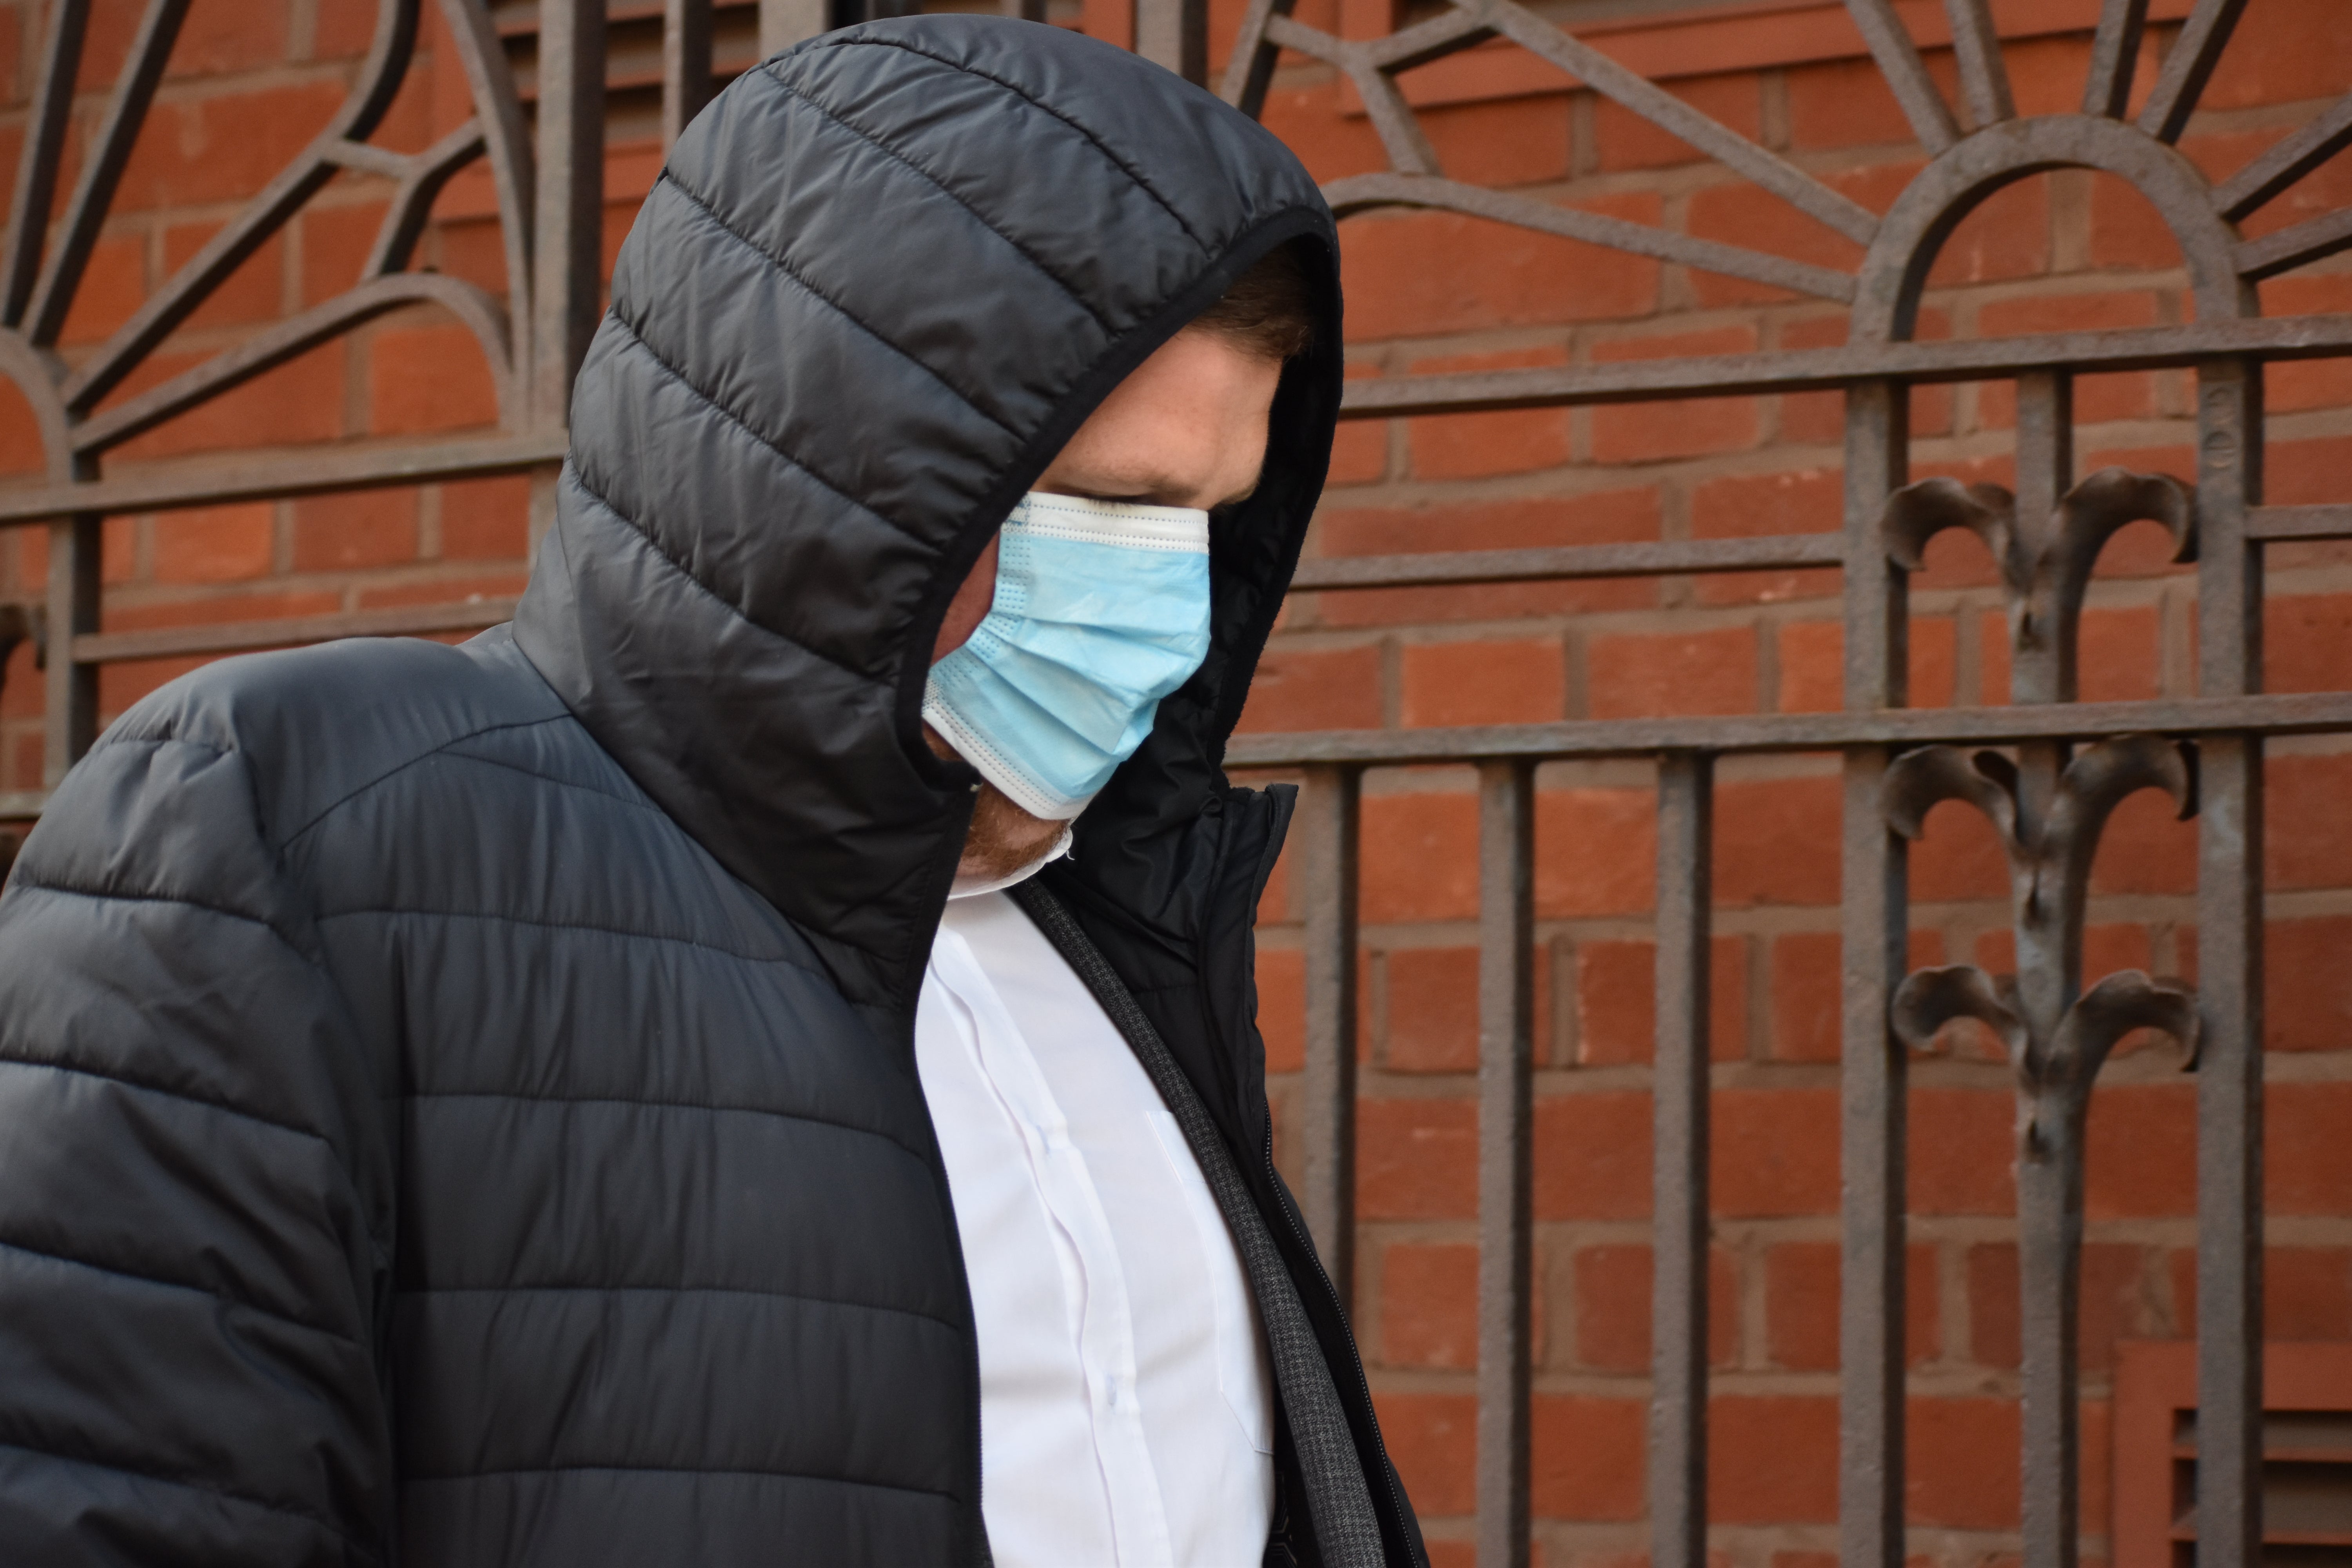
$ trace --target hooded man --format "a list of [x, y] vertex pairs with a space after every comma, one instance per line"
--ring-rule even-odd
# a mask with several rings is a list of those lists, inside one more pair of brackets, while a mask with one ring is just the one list
[[0, 898], [0, 1559], [13, 1564], [1199, 1564], [1423, 1563], [1339, 1304], [1272, 1163], [1250, 934], [1291, 796], [1229, 787], [1218, 767], [1323, 480], [1340, 374], [1335, 233], [1312, 181], [1271, 135], [1169, 72], [1061, 29], [935, 16], [827, 34], [741, 77], [682, 137], [616, 262], [612, 306], [578, 378], [557, 515], [514, 623], [461, 646], [367, 640], [214, 664], [122, 717], [59, 788]]

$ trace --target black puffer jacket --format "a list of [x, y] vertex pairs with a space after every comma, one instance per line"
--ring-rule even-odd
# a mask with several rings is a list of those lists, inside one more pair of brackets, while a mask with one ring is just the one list
[[940, 1160], [911, 1062], [912, 1007], [969, 813], [972, 773], [920, 744], [917, 702], [945, 602], [1014, 500], [1117, 380], [1273, 245], [1305, 240], [1328, 300], [1319, 348], [1285, 374], [1262, 488], [1214, 530], [1214, 652], [1080, 825], [1078, 854], [1051, 879], [1195, 1083], [1277, 1237], [1338, 1381], [1392, 1563], [1420, 1558], [1339, 1312], [1271, 1165], [1250, 969], [1254, 903], [1280, 843], [1286, 795], [1230, 789], [1217, 766], [1320, 487], [1339, 383], [1331, 221], [1310, 180], [1271, 136], [1156, 67], [1053, 28], [951, 16], [880, 23], [817, 39], [745, 76], [684, 137], [620, 256], [610, 314], [579, 380], [560, 511], [516, 623], [463, 647], [364, 641], [219, 663], [158, 693], [117, 723], [58, 792], [0, 898], [0, 1561], [12, 1564], [938, 1564], [984, 1562], [973, 1326]]

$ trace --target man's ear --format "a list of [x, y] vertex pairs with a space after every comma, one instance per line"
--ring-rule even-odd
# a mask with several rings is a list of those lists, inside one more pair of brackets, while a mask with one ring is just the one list
[[929, 660], [934, 665], [968, 641], [992, 606], [996, 579], [999, 536], [992, 535], [947, 607]]

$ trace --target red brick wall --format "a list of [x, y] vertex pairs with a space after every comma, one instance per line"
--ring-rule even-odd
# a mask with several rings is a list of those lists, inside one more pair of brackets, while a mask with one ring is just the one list
[[[1827, 760], [1727, 763], [1717, 793], [1714, 1515], [1737, 1568], [1812, 1568], [1834, 1544], [1837, 785]], [[1544, 1563], [1612, 1568], [1643, 1549], [1652, 793], [1646, 766], [1549, 767], [1539, 776], [1537, 1505]], [[1444, 1562], [1465, 1563], [1471, 1452], [1475, 804], [1466, 774], [1441, 769], [1373, 774], [1365, 803], [1360, 1329], [1398, 1457]], [[1836, 574], [1781, 572], [1744, 577], [1304, 595], [1286, 613], [1245, 721], [1254, 731], [1825, 709], [1838, 705]], [[1311, 549], [1331, 554], [1830, 530], [1836, 525], [1840, 417], [1834, 398], [1814, 395], [1349, 425]], [[1351, 369], [1366, 375], [1836, 343], [1843, 312], [1747, 284], [1446, 216], [1380, 215], [1346, 225]], [[1916, 1066], [1913, 1112], [1912, 1510], [1928, 1559], [1963, 1568], [2014, 1544], [2017, 1337], [2008, 1075], [1976, 1040]], [[2352, 837], [2339, 825], [2352, 749], [2282, 743], [2271, 769], [2271, 1332], [2283, 1339], [2352, 1337]], [[104, 626], [121, 629], [513, 593], [524, 579], [530, 487], [520, 479], [110, 521]], [[84, 353], [322, 123], [354, 75], [373, 11], [367, 0], [199, 0], [64, 345]], [[1425, 126], [1452, 174], [1846, 267], [1854, 251], [1629, 115], [1496, 47], [1429, 70]], [[1677, 28], [1665, 5], [1588, 36], [1867, 205], [1883, 206], [1920, 162], [1890, 98], [1830, 9], [1796, 1]], [[2160, 1047], [2121, 1057], [2094, 1103], [2084, 1310], [2086, 1531], [2108, 1532], [2107, 1384], [2116, 1340], [2190, 1332], [2192, 1089]], [[2018, 185], [1963, 226], [1930, 286], [1924, 331], [1977, 335], [2185, 320], [2179, 263], [2149, 209], [2111, 182], [2069, 173]], [[393, 316], [142, 439], [118, 464], [186, 453], [478, 428], [491, 417], [488, 382], [446, 317]], [[2255, 0], [2183, 150], [2224, 173], [2352, 83], [2352, 50], [2336, 0]], [[350, 284], [390, 187], [346, 174], [315, 200], [126, 392]], [[2117, 814], [2097, 868], [2088, 966], [2194, 973], [2192, 832], [2141, 796]], [[2084, 622], [2086, 698], [2189, 693], [2194, 586], [2142, 524], [2107, 552]], [[1914, 587], [1914, 700], [1927, 706], [2004, 700], [2001, 608], [1981, 550], [1945, 534]], [[2007, 965], [2007, 912], [1999, 853], [1980, 824], [1946, 808], [1913, 858], [1916, 957]], [[2273, 689], [2340, 689], [2352, 667], [2352, 548], [2273, 550], [2268, 663]], [[2272, 500], [2352, 500], [2352, 366], [2316, 363], [2272, 374]], [[2189, 383], [2168, 372], [2086, 378], [2078, 393], [2083, 462], [2191, 471]], [[1325, 179], [1379, 167], [1377, 142], [1329, 72], [1295, 63], [1278, 78], [1267, 118]], [[2072, 109], [2086, 53], [2086, 0], [1999, 5], [2022, 112]], [[1919, 472], [2006, 477], [2009, 389], [1967, 384], [1916, 396]], [[1260, 972], [1277, 1104], [1289, 1126], [1302, 1027], [1297, 916], [1284, 878], [1270, 894]], [[502, 288], [495, 205], [478, 168], [443, 196], [419, 262]], [[468, 112], [431, 5], [418, 65], [378, 142], [419, 149]], [[0, 790], [38, 784], [39, 682], [20, 648], [0, 695]], [[27, 0], [0, 0], [0, 181], [14, 168], [37, 28]], [[99, 0], [78, 134], [94, 126], [139, 5]], [[2270, 313], [2352, 310], [2352, 268], [2338, 259], [2264, 287]], [[2352, 203], [2349, 155], [2262, 214], [2256, 230]], [[613, 146], [608, 237], [623, 233], [656, 162], [644, 142]], [[42, 534], [0, 533], [0, 597], [40, 594]], [[1389, 26], [1387, 0], [1299, 0], [1302, 18], [1360, 37]], [[110, 668], [101, 701], [109, 716], [185, 665]], [[36, 466], [27, 420], [0, 407], [0, 471]], [[1119, 37], [1117, 5], [1087, 0], [1088, 25]], [[1239, 0], [1219, 0], [1214, 37], [1232, 37]], [[2175, 29], [2160, 21], [2141, 79]]]
[[[1807, 1568], [1835, 1546], [1839, 781], [1827, 758], [1726, 763], [1717, 789], [1712, 1514], [1717, 1548], [1743, 1568]], [[1545, 1563], [1612, 1565], [1643, 1551], [1654, 794], [1646, 765], [1551, 766], [1539, 775], [1535, 1510]], [[1364, 805], [1359, 1322], [1402, 1468], [1446, 1561], [1468, 1563], [1474, 1364], [1475, 795], [1466, 769], [1372, 773]], [[1244, 723], [1263, 731], [1821, 710], [1840, 706], [1838, 574], [1790, 571], [1734, 577], [1300, 595], [1288, 608]], [[1840, 525], [1841, 408], [1831, 395], [1378, 421], [1346, 427], [1311, 550], [1328, 555], [1830, 531]], [[1351, 370], [1364, 375], [1817, 346], [1844, 340], [1842, 307], [1444, 214], [1389, 213], [1344, 225]], [[1984, 1040], [1969, 1039], [1913, 1068], [1910, 1500], [1916, 1551], [1954, 1568], [2015, 1548], [2018, 1323], [2009, 1075]], [[2335, 976], [2352, 935], [2352, 847], [2339, 825], [2352, 755], [2331, 742], [2281, 744], [2271, 765], [2269, 1332], [2280, 1339], [2352, 1338], [2352, 990]], [[1494, 46], [1428, 71], [1422, 121], [1449, 175], [1847, 268], [1858, 250], [1633, 117]], [[2085, 1528], [2095, 1560], [2110, 1530], [2109, 1387], [2117, 1340], [2193, 1333], [2193, 1086], [2160, 1042], [2116, 1059], [2093, 1104], [2084, 1310]], [[2011, 188], [1962, 226], [1930, 282], [1922, 335], [1985, 336], [2189, 320], [2178, 257], [2151, 208], [2105, 177], [2065, 173]], [[1584, 35], [1866, 205], [1882, 209], [1922, 162], [1894, 102], [1856, 44], [1803, 58], [1836, 8], [1784, 5], [1712, 28], [1665, 29], [1657, 12]], [[2182, 151], [2221, 175], [2352, 85], [2352, 24], [2330, 0], [2254, 0]], [[2086, 969], [2194, 973], [2194, 828], [2144, 795], [2116, 814], [2096, 866]], [[2194, 583], [2145, 523], [2105, 552], [2084, 621], [2084, 697], [2191, 695]], [[1913, 591], [1913, 700], [1924, 707], [2007, 700], [2003, 610], [1982, 546], [1944, 534]], [[1982, 820], [1947, 805], [1913, 852], [1914, 961], [2011, 965], [2004, 866]], [[2352, 549], [2309, 545], [2272, 551], [2267, 660], [2273, 690], [2340, 689], [2352, 683]], [[2271, 500], [2352, 500], [2352, 366], [2336, 361], [2272, 373]], [[2190, 381], [2169, 372], [2085, 377], [2076, 389], [2082, 471], [2116, 462], [2193, 478]], [[1916, 473], [2007, 480], [2014, 401], [2005, 384], [1923, 389], [1914, 400]], [[1384, 166], [1349, 87], [1299, 61], [1279, 77], [1266, 115], [1325, 180]], [[2080, 100], [2093, 5], [1996, 6], [2021, 114], [2071, 111]], [[1260, 965], [1280, 1102], [1292, 1091], [1303, 1021], [1297, 909], [1277, 888]], [[2352, 310], [2352, 269], [2341, 258], [2263, 286], [2266, 314]], [[2249, 226], [2255, 232], [2352, 204], [2352, 158], [2340, 157]], [[1385, 4], [1300, 0], [1303, 18], [1353, 37], [1387, 30]], [[2162, 6], [2139, 73], [2144, 89], [2186, 5]]]

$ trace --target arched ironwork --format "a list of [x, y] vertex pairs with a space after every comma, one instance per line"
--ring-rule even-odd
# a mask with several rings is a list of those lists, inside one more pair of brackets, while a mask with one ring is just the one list
[[[1342, 217], [1390, 206], [1451, 211], [1846, 304], [1847, 344], [1799, 352], [1349, 382], [1346, 415], [1369, 417], [1810, 390], [1844, 394], [1846, 466], [1843, 533], [1306, 562], [1297, 590], [1843, 566], [1844, 712], [1243, 738], [1229, 761], [1302, 768], [1308, 998], [1303, 1202], [1339, 1279], [1352, 1265], [1356, 794], [1366, 765], [1475, 761], [1483, 775], [1477, 1545], [1486, 1568], [1525, 1563], [1528, 1552], [1531, 1006], [1527, 973], [1532, 764], [1546, 759], [1654, 756], [1659, 763], [1654, 1329], [1649, 1490], [1654, 1564], [1701, 1568], [1706, 1559], [1708, 856], [1713, 759], [1726, 753], [1838, 750], [1844, 756], [1841, 1542], [1847, 1568], [1897, 1568], [1904, 1559], [1905, 1054], [1956, 1016], [1986, 1022], [2009, 1049], [2019, 1095], [2025, 1563], [2072, 1568], [2078, 1536], [2075, 1328], [2083, 1215], [2081, 1123], [2100, 1061], [2121, 1034], [2154, 1026], [2195, 1053], [2200, 1084], [2198, 1553], [2206, 1565], [2260, 1561], [2261, 776], [2265, 735], [2352, 729], [2352, 697], [2260, 696], [2262, 547], [2270, 540], [2352, 537], [2352, 506], [2263, 507], [2262, 370], [2270, 360], [2352, 353], [2352, 316], [2260, 320], [2256, 282], [2352, 247], [2352, 210], [2328, 213], [2251, 238], [2239, 225], [2352, 142], [2352, 96], [2217, 182], [2175, 148], [2244, 10], [2243, 0], [2195, 0], [2137, 114], [2129, 113], [2147, 0], [2104, 0], [2078, 113], [2018, 117], [1989, 0], [1945, 0], [1959, 104], [1938, 91], [1892, 0], [1845, 0], [1848, 11], [1927, 162], [1880, 215], [1512, 0], [1459, 0], [1381, 38], [1341, 38], [1295, 19], [1288, 0], [1252, 0], [1220, 88], [1227, 100], [1258, 112], [1285, 49], [1335, 67], [1357, 90], [1390, 167], [1326, 187]], [[1497, 38], [1518, 46], [1863, 248], [1852, 272], [1467, 184], [1447, 176], [1398, 79], [1414, 68]], [[2181, 249], [2197, 319], [2185, 326], [1929, 344], [1912, 341], [1921, 293], [1939, 249], [1970, 211], [2008, 183], [2067, 167], [2124, 179], [2161, 214]], [[2161, 788], [2200, 818], [2200, 990], [2132, 973], [2082, 983], [2084, 887], [2107, 810], [2139, 787]], [[2200, 696], [2183, 701], [2077, 703], [2074, 644], [2084, 583], [2105, 538], [2137, 518], [2159, 520], [2199, 574]], [[1991, 551], [2011, 604], [2012, 708], [1924, 711], [1906, 708], [1906, 580], [1928, 535], [1948, 526], [1973, 531]], [[2016, 975], [1951, 967], [1906, 974], [1906, 845], [1942, 798], [1970, 801], [1993, 819], [2012, 865]], [[2074, 474], [2072, 383], [2084, 373], [2186, 365], [2199, 377], [2195, 475]], [[1909, 479], [1908, 391], [1924, 383], [1994, 378], [2017, 384], [2016, 492]]]

